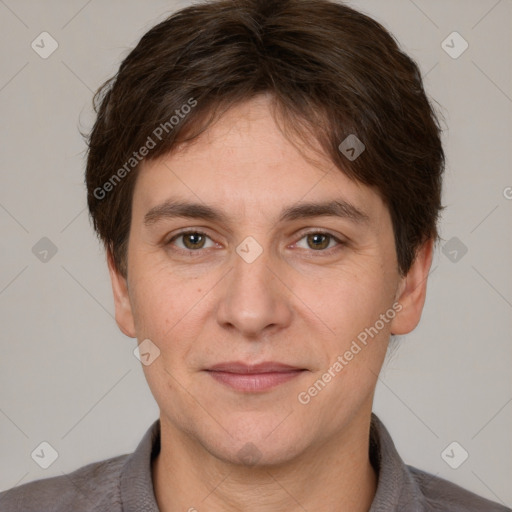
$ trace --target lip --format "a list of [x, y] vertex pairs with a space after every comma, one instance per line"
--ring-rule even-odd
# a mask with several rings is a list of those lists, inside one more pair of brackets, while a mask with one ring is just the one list
[[249, 364], [238, 361], [230, 361], [217, 364], [209, 368], [208, 371], [216, 371], [240, 374], [255, 374], [292, 371], [303, 370], [302, 368], [272, 361], [264, 362], [256, 364]]
[[214, 365], [206, 370], [213, 379], [238, 391], [251, 393], [268, 391], [297, 377], [303, 373], [306, 369], [275, 362], [265, 362], [253, 365], [237, 361], [231, 361]]

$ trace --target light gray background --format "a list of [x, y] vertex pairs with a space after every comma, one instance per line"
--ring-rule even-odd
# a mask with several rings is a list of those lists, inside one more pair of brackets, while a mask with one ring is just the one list
[[[88, 222], [83, 178], [85, 145], [77, 129], [91, 129], [91, 93], [116, 70], [121, 60], [149, 28], [186, 2], [100, 0], [0, 0], [0, 41], [1, 177], [0, 200], [1, 251], [0, 284], [1, 337], [0, 346], [0, 491], [21, 483], [67, 472], [94, 461], [132, 451], [158, 411], [133, 352], [136, 342], [123, 336], [113, 320], [113, 303], [104, 255]], [[437, 100], [446, 123], [445, 144], [448, 160], [443, 201], [447, 207], [440, 227], [445, 242], [457, 236], [469, 251], [455, 264], [438, 247], [423, 318], [418, 330], [400, 340], [400, 348], [388, 359], [378, 386], [375, 410], [386, 424], [406, 462], [446, 478], [488, 498], [512, 505], [512, 387], [511, 382], [512, 342], [512, 232], [511, 225], [512, 199], [511, 151], [512, 77], [511, 68], [512, 0], [359, 0], [350, 3], [384, 23], [419, 63], [430, 95]], [[29, 455], [42, 441], [48, 441], [60, 455], [53, 465], [43, 471]], [[446, 464], [440, 453], [454, 440], [469, 452], [469, 457], [456, 471]], [[442, 49], [441, 42], [455, 30], [469, 42], [468, 51], [454, 60]], [[48, 31], [60, 46], [48, 59], [42, 59], [30, 46], [41, 31]], [[33, 245], [47, 236], [59, 250], [45, 264], [32, 253]]]

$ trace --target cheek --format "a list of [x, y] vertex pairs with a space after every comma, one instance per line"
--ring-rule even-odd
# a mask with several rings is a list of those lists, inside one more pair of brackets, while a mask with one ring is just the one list
[[168, 366], [174, 367], [176, 361], [186, 358], [188, 354], [195, 346], [211, 314], [213, 293], [207, 293], [215, 286], [216, 278], [211, 274], [205, 274], [201, 277], [183, 276], [176, 272], [171, 272], [168, 268], [163, 269], [156, 265], [151, 265], [152, 271], [141, 273], [142, 277], [138, 280], [131, 293], [132, 307], [137, 338], [141, 340], [148, 338], [160, 349], [162, 360]]
[[294, 291], [323, 323], [328, 327], [331, 334], [340, 342], [350, 340], [366, 327], [373, 324], [376, 320], [386, 309], [391, 295], [382, 273], [373, 271], [370, 265], [353, 268], [347, 268], [323, 277], [313, 276], [302, 282]]
[[[317, 398], [312, 399], [313, 406], [327, 423], [336, 424], [345, 411], [358, 409], [362, 403], [369, 401], [386, 354], [391, 322], [396, 310], [392, 310], [393, 298], [389, 284], [382, 274], [367, 267], [356, 272], [339, 273], [337, 282], [332, 279], [328, 294], [323, 295], [310, 290], [310, 296], [315, 298], [319, 314], [323, 322], [328, 325], [331, 331], [328, 336], [317, 338], [325, 355], [324, 366], [311, 378], [310, 387], [301, 391], [316, 393], [316, 389], [321, 389]], [[380, 318], [388, 313], [385, 319]]]
[[190, 303], [194, 298], [190, 297], [191, 289], [182, 286], [166, 272], [158, 271], [154, 266], [152, 271], [143, 273], [133, 288], [131, 296], [132, 309], [138, 338], [149, 338], [157, 342], [161, 341], [169, 331], [185, 317], [187, 312], [191, 307]]

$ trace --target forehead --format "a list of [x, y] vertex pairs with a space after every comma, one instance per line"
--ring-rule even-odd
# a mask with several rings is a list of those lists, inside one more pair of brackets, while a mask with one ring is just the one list
[[240, 213], [248, 212], [250, 208], [269, 211], [301, 202], [335, 200], [339, 198], [356, 206], [370, 215], [378, 213], [384, 206], [378, 194], [372, 189], [347, 177], [319, 148], [316, 141], [298, 140], [287, 137], [276, 123], [267, 97], [262, 96], [231, 108], [202, 134], [193, 141], [168, 154], [149, 162], [144, 162], [139, 172], [134, 197], [134, 209], [142, 208], [146, 210], [164, 201], [170, 196], [211, 204], [223, 209], [230, 208]]

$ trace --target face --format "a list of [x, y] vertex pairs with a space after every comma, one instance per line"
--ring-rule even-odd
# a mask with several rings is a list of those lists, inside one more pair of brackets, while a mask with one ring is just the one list
[[162, 428], [188, 437], [219, 459], [234, 462], [248, 456], [263, 463], [280, 463], [326, 446], [348, 432], [358, 421], [369, 416], [377, 376], [382, 365], [390, 333], [402, 334], [411, 330], [419, 320], [425, 292], [425, 280], [430, 262], [430, 245], [424, 245], [407, 277], [399, 276], [391, 219], [387, 207], [374, 190], [350, 180], [327, 160], [311, 152], [299, 141], [289, 142], [275, 124], [264, 96], [230, 110], [194, 143], [142, 167], [135, 187], [128, 250], [128, 278], [123, 280], [109, 261], [116, 306], [116, 319], [123, 332], [152, 348], [151, 363], [142, 367], [161, 412]]

